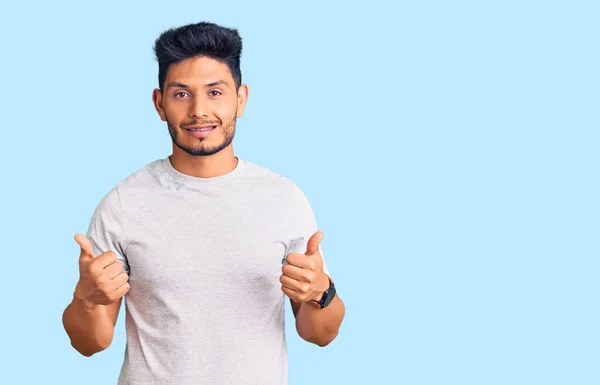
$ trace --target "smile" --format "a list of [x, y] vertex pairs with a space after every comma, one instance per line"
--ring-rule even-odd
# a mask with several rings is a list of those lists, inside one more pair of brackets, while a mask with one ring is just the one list
[[216, 127], [217, 126], [211, 126], [209, 127], [203, 127], [186, 129], [192, 136], [197, 137], [204, 137], [209, 135]]

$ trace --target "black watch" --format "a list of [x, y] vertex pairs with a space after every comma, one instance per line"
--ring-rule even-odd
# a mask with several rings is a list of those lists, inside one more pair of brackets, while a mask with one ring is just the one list
[[328, 276], [330, 284], [329, 288], [325, 291], [321, 299], [317, 302], [322, 310], [323, 307], [324, 308], [329, 305], [335, 296], [336, 295], [336, 291], [335, 286], [332, 280]]

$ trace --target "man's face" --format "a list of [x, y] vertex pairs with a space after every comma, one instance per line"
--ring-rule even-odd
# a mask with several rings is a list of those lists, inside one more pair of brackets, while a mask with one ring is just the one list
[[[154, 89], [153, 100], [156, 108], [162, 120], [167, 122], [170, 135], [176, 147], [193, 156], [205, 156], [214, 154], [230, 146], [235, 134], [236, 118], [241, 117], [245, 106], [248, 92], [246, 84], [236, 90], [234, 80], [227, 65], [216, 60], [206, 57], [199, 57], [172, 64], [168, 69], [162, 92], [158, 89]], [[208, 131], [199, 131], [198, 127], [207, 126], [214, 127]]]

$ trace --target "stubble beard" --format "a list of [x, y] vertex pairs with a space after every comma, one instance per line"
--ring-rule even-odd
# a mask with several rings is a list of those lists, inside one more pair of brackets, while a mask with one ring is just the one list
[[[168, 119], [166, 119], [170, 135], [174, 144], [179, 148], [192, 156], [208, 156], [219, 152], [231, 144], [234, 138], [237, 118], [237, 109], [234, 117], [225, 127], [221, 126], [224, 134], [224, 141], [218, 145], [210, 147], [206, 144], [207, 138], [192, 138], [196, 139], [198, 144], [194, 146], [186, 146], [178, 141], [180, 130], [170, 123]], [[211, 136], [216, 134], [214, 131]]]

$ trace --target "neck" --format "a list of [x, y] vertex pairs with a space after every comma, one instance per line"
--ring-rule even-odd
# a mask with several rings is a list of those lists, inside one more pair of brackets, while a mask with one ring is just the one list
[[235, 169], [238, 163], [238, 158], [234, 156], [232, 146], [228, 147], [212, 155], [206, 156], [193, 156], [178, 148], [173, 150], [173, 154], [168, 157], [173, 167], [178, 171], [184, 174], [200, 178], [209, 178], [221, 176], [229, 173]]

